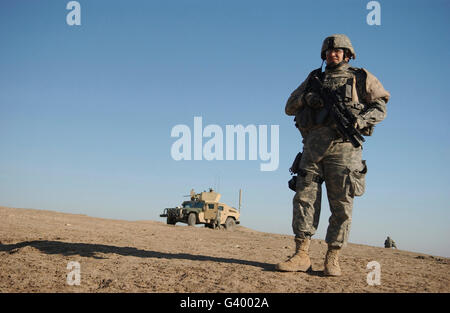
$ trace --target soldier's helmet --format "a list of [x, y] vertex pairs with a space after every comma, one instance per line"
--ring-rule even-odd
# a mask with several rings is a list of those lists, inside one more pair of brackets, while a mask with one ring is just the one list
[[344, 49], [348, 49], [351, 58], [355, 59], [356, 55], [353, 47], [349, 38], [344, 34], [334, 34], [324, 39], [326, 40], [323, 41], [321, 52], [321, 56], [322, 60], [326, 60], [326, 51], [329, 49], [337, 49], [339, 48]]

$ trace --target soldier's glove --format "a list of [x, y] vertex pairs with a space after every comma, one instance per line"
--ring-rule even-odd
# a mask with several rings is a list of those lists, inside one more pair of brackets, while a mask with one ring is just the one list
[[358, 129], [362, 129], [366, 127], [367, 127], [367, 123], [363, 118], [358, 116], [356, 120], [356, 122], [354, 126], [356, 126], [354, 127]]
[[320, 96], [316, 93], [312, 92], [308, 92], [305, 96], [305, 101], [308, 106], [314, 109], [317, 109], [323, 107], [323, 101]]

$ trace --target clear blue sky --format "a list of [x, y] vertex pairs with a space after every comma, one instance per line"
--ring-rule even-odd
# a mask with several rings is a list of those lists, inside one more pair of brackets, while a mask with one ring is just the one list
[[[163, 208], [179, 205], [190, 189], [203, 190], [211, 186], [220, 190], [224, 202], [237, 206], [239, 188], [243, 189], [242, 225], [261, 231], [291, 234], [292, 198], [294, 193], [287, 188], [288, 168], [301, 146], [301, 139], [290, 118], [284, 114], [285, 103], [291, 91], [301, 83], [309, 72], [321, 65], [320, 50], [323, 39], [332, 33], [346, 33], [351, 39], [358, 55], [353, 66], [368, 68], [392, 94], [388, 107], [388, 116], [367, 140], [363, 154], [369, 167], [366, 194], [355, 201], [350, 242], [380, 246], [389, 234], [402, 249], [450, 257], [450, 206], [448, 74], [450, 1], [381, 1], [381, 26], [369, 26], [366, 22], [368, 1], [220, 1], [200, 0], [178, 1], [103, 1], [81, 0], [81, 26], [67, 26], [67, 1], [35, 1], [9, 0], [0, 3], [0, 205], [53, 210], [99, 217], [133, 220], [164, 220], [158, 217]], [[180, 123], [193, 127], [194, 116], [201, 116], [206, 125], [280, 125], [280, 165], [277, 171], [260, 172], [260, 161], [174, 161], [169, 153], [175, 139], [170, 136], [171, 128]], [[324, 194], [320, 228], [315, 238], [324, 238], [330, 210]]]

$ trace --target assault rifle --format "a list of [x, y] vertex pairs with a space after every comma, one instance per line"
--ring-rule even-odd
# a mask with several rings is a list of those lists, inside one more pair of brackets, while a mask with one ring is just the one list
[[357, 120], [353, 113], [348, 109], [343, 100], [342, 95], [327, 88], [324, 88], [321, 80], [314, 74], [312, 84], [317, 86], [313, 86], [313, 89], [319, 91], [324, 103], [325, 108], [329, 113], [336, 124], [338, 132], [342, 135], [344, 139], [348, 139], [352, 144], [356, 148], [360, 147], [365, 140], [359, 131], [355, 127], [356, 122]]

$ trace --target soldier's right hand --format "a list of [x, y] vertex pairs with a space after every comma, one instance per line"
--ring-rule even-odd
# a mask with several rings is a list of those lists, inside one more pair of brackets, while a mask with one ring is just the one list
[[305, 96], [305, 101], [308, 106], [314, 109], [317, 109], [323, 107], [323, 101], [319, 95], [317, 93], [313, 92], [308, 92]]

